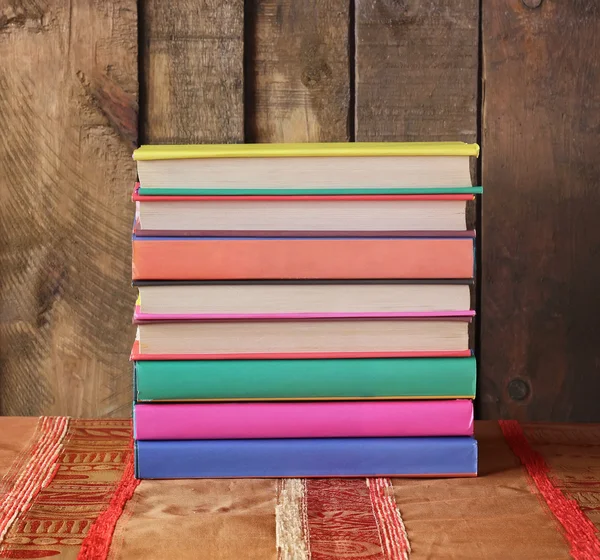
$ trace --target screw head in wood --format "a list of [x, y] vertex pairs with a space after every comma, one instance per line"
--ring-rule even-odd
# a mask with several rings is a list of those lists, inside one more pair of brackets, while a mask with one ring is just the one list
[[533, 9], [537, 8], [542, 4], [543, 0], [521, 0], [523, 4], [524, 5], [528, 8]]
[[517, 378], [512, 380], [508, 384], [508, 393], [511, 399], [517, 401], [523, 401], [529, 396], [530, 392], [530, 386], [528, 382], [522, 379]]

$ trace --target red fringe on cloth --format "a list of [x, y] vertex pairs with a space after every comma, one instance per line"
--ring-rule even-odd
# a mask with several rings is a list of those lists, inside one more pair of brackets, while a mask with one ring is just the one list
[[15, 520], [22, 514], [27, 511], [40, 491], [48, 485], [54, 476], [58, 467], [57, 459], [62, 448], [62, 443], [67, 431], [69, 423], [68, 417], [41, 417], [35, 432], [29, 445], [13, 467], [12, 471], [4, 482], [10, 488], [0, 503], [0, 543]]
[[116, 489], [106, 510], [102, 512], [91, 527], [83, 542], [77, 558], [79, 560], [95, 560], [107, 558], [115, 529], [117, 523], [128, 500], [132, 497], [134, 492], [140, 481], [134, 478], [134, 454], [132, 450], [124, 469], [122, 477]]
[[500, 420], [499, 423], [505, 438], [515, 455], [519, 458], [552, 512], [564, 529], [565, 536], [571, 547], [571, 554], [575, 560], [598, 560], [600, 556], [600, 542], [597, 536], [595, 527], [580, 509], [576, 501], [565, 496], [563, 492], [553, 484], [549, 477], [550, 469], [542, 456], [531, 447], [521, 427], [517, 421]]

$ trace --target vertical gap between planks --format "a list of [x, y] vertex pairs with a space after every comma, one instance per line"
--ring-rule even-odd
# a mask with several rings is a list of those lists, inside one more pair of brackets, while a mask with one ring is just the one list
[[[476, 272], [475, 276], [476, 294], [476, 306], [475, 339], [474, 344], [477, 367], [476, 386], [476, 395], [480, 395], [481, 360], [481, 327], [483, 318], [482, 311], [482, 225], [483, 201], [485, 194], [479, 196], [476, 205], [476, 257]], [[476, 184], [483, 185], [482, 162], [484, 152], [482, 144], [483, 134], [483, 113], [484, 93], [483, 70], [483, 6], [484, 0], [479, 0], [478, 5], [478, 59], [476, 112], [476, 141], [480, 147], [480, 154], [476, 166]], [[479, 399], [476, 399], [475, 414], [476, 419], [481, 419], [481, 408]]]
[[144, 11], [144, 0], [137, 0], [137, 20], [138, 58], [138, 136], [137, 140], [138, 146], [146, 142], [146, 132], [145, 130], [147, 110], [146, 103], [146, 69], [145, 65], [146, 47], [146, 35]]
[[356, 44], [356, 0], [349, 0], [348, 46], [349, 84], [348, 130], [349, 142], [356, 142], [356, 65], [357, 61]]
[[256, 58], [256, 10], [258, 7], [256, 0], [244, 0], [243, 44], [243, 101], [244, 105], [243, 109], [244, 125], [244, 143], [254, 143], [258, 137], [256, 127], [256, 74], [255, 70]]

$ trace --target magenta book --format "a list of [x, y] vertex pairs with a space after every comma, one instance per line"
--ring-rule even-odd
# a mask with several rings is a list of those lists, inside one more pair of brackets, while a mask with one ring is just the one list
[[353, 437], [412, 437], [435, 436], [471, 436], [473, 432], [473, 407], [471, 399], [454, 400], [326, 402], [296, 402], [137, 404], [134, 409], [134, 423], [136, 440], [230, 439]]

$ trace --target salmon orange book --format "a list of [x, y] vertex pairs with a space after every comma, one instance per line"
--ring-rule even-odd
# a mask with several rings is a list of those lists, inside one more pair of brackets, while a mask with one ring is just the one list
[[178, 238], [134, 237], [132, 251], [132, 275], [134, 280], [315, 279], [427, 279], [435, 278], [462, 279], [472, 278], [474, 273], [474, 238]]

